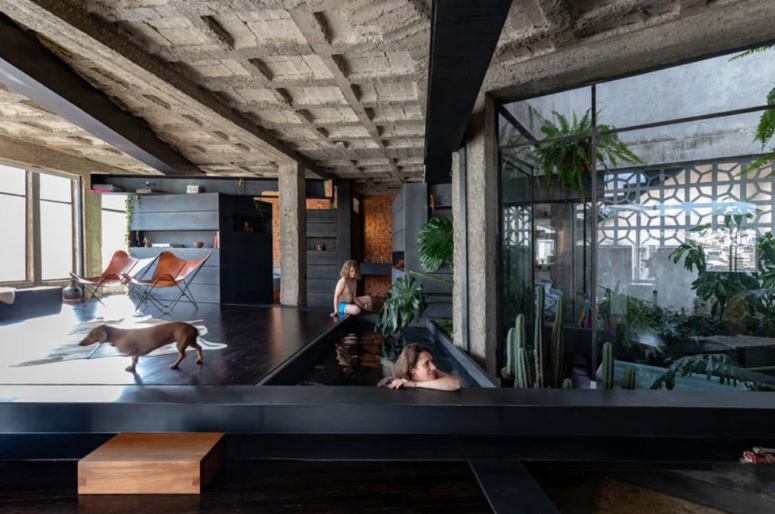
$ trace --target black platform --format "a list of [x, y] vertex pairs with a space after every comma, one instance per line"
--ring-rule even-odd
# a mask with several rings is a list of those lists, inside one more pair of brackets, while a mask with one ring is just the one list
[[133, 316], [134, 306], [125, 296], [112, 296], [106, 301], [107, 307], [93, 303], [83, 312], [80, 306], [67, 305], [56, 315], [0, 326], [0, 384], [93, 385], [103, 384], [118, 385], [254, 385], [274, 369], [335, 324], [326, 311], [267, 306], [263, 307], [201, 304], [197, 311], [189, 304], [180, 303], [171, 315], [162, 317], [157, 310], [149, 307], [143, 312], [168, 321], [200, 321], [209, 331], [204, 337], [207, 341], [228, 344], [224, 349], [204, 352], [205, 363], [199, 367], [192, 356], [185, 359], [177, 371], [168, 368], [176, 358], [175, 354], [141, 358], [135, 374], [124, 371], [130, 358], [114, 357], [70, 361], [23, 367], [6, 366], [6, 362], [17, 362], [45, 357], [51, 349], [61, 344], [67, 334], [77, 324], [100, 317], [110, 321]]
[[48, 286], [18, 289], [15, 292], [15, 298], [13, 304], [7, 304], [0, 301], [0, 324], [55, 314], [60, 312], [63, 304], [62, 293], [62, 287]]

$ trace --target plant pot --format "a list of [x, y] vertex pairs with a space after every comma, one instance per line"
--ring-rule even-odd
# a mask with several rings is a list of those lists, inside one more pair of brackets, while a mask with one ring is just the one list
[[197, 248], [202, 248], [204, 245], [204, 243], [202, 242], [194, 242], [194, 247]]

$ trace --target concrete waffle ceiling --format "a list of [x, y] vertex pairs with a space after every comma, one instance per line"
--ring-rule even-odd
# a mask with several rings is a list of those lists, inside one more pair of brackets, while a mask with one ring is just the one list
[[[356, 179], [356, 189], [367, 196], [395, 191], [405, 182], [422, 181], [425, 109], [430, 33], [430, 0], [63, 0], [3, 0], [0, 10], [37, 36], [54, 53], [126, 111], [145, 120], [154, 132], [209, 175], [275, 177], [278, 163], [295, 158], [318, 176]], [[667, 36], [631, 48], [658, 56], [648, 62], [633, 60], [632, 70], [715, 51], [711, 46], [739, 44], [717, 36], [712, 43], [690, 45], [681, 56], [680, 39], [701, 41], [702, 23], [680, 26], [704, 15], [749, 11], [758, 24], [756, 10], [775, 3], [737, 0], [516, 0], [513, 4], [482, 89], [501, 99], [556, 88], [559, 78], [567, 83], [597, 78], [580, 71], [585, 67], [615, 75], [627, 67], [605, 69], [605, 63], [618, 57], [598, 50], [585, 59], [574, 54], [604, 42], [613, 47], [662, 26]], [[121, 160], [118, 154], [105, 149], [113, 163]], [[660, 54], [660, 46], [672, 45], [672, 53]], [[28, 133], [38, 141], [44, 132]]]
[[109, 171], [116, 173], [156, 174], [156, 171], [50, 111], [1, 84], [0, 85], [0, 137], [44, 147], [73, 156], [87, 159], [94, 162], [94, 171]]

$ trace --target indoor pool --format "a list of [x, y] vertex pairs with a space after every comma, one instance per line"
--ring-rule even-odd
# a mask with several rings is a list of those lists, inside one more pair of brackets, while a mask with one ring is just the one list
[[465, 388], [478, 386], [467, 372], [453, 359], [444, 347], [430, 340], [426, 329], [407, 329], [404, 340], [399, 342], [394, 339], [386, 339], [381, 334], [369, 331], [367, 327], [357, 327], [339, 338], [314, 364], [299, 383], [301, 385], [343, 385], [376, 386], [382, 378], [392, 376], [394, 364], [405, 345], [416, 343], [429, 347], [434, 357], [433, 362], [439, 370], [459, 378]]

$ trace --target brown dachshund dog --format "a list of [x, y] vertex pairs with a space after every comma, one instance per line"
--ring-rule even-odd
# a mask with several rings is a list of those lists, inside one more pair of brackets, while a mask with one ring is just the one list
[[203, 364], [203, 356], [201, 346], [197, 343], [198, 331], [193, 325], [180, 322], [172, 322], [146, 328], [132, 329], [120, 329], [104, 325], [100, 325], [93, 329], [83, 341], [81, 341], [80, 346], [87, 346], [97, 343], [110, 342], [123, 353], [132, 357], [132, 361], [125, 371], [134, 372], [140, 356], [144, 356], [161, 347], [177, 341], [178, 359], [169, 368], [175, 370], [186, 355], [186, 348], [190, 346], [196, 350], [198, 356], [196, 363]]

